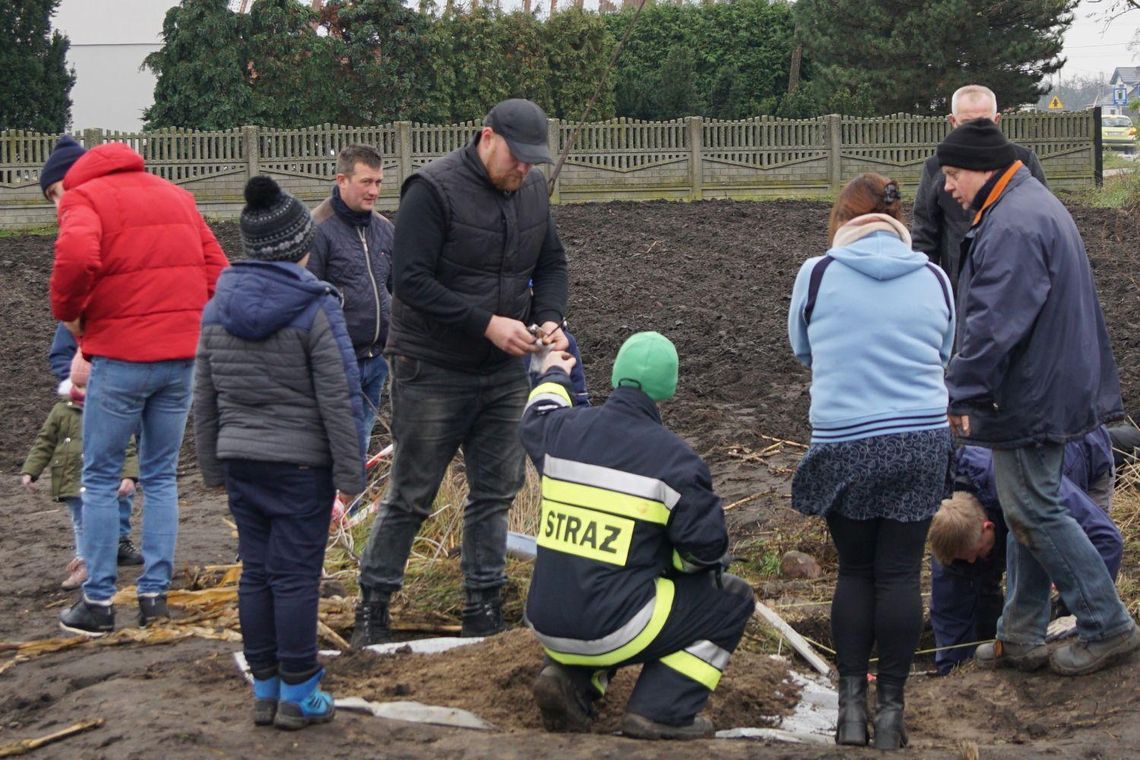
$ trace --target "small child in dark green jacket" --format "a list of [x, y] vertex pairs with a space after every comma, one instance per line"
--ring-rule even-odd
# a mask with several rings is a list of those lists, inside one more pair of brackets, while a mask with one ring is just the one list
[[[75, 556], [67, 565], [68, 576], [60, 586], [70, 591], [79, 588], [87, 577], [82, 548], [82, 427], [84, 392], [82, 388], [71, 385], [66, 399], [56, 403], [42, 427], [21, 469], [21, 483], [29, 493], [35, 492], [37, 479], [50, 466], [52, 500], [66, 503], [71, 513], [75, 544]], [[138, 461], [133, 442], [127, 453], [122, 480], [118, 491], [119, 497], [128, 497], [134, 492], [138, 474]]]

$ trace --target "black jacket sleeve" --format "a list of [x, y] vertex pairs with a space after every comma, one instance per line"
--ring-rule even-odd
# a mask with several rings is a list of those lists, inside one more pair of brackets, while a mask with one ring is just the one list
[[568, 288], [567, 277], [567, 265], [565, 251], [557, 233], [554, 217], [550, 215], [548, 219], [547, 231], [533, 275], [532, 321], [540, 325], [548, 321], [559, 323], [564, 319], [566, 312]]
[[926, 254], [932, 263], [942, 266], [940, 249], [941, 229], [944, 221], [942, 210], [938, 202], [938, 195], [943, 177], [942, 173], [934, 161], [928, 159], [923, 165], [923, 170], [916, 193], [912, 217], [911, 230], [913, 249]]
[[547, 449], [546, 440], [549, 426], [556, 415], [550, 413], [572, 408], [572, 401], [574, 392], [571, 377], [559, 368], [552, 368], [537, 379], [528, 399], [520, 425], [520, 438], [525, 450], [541, 475], [542, 465]]
[[677, 480], [670, 479], [670, 484], [679, 490], [681, 498], [672, 510], [668, 530], [669, 537], [675, 548], [674, 567], [683, 572], [695, 572], [719, 565], [728, 548], [728, 536], [720, 497], [713, 490], [711, 474], [707, 466], [695, 453], [690, 452], [691, 459], [678, 468], [685, 475]]

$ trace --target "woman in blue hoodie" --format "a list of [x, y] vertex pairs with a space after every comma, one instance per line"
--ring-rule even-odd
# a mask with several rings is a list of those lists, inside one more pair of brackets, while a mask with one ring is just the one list
[[225, 486], [237, 528], [242, 570], [239, 586], [239, 611], [244, 653], [254, 680], [254, 723], [292, 729], [333, 719], [333, 699], [318, 686], [324, 672], [317, 660], [317, 625], [320, 579], [335, 491], [356, 494], [364, 488], [362, 442], [364, 421], [357, 364], [347, 332], [338, 292], [304, 268], [314, 233], [309, 211], [268, 177], [258, 176], [248, 182], [240, 225], [246, 261], [235, 262], [219, 277], [216, 292], [204, 311], [197, 356], [194, 394], [195, 430], [199, 463], [206, 486]]
[[812, 370], [811, 407], [812, 441], [793, 479], [793, 507], [804, 514], [824, 516], [839, 557], [839, 573], [830, 616], [840, 678], [840, 704], [836, 738], [838, 744], [868, 744], [866, 696], [868, 660], [876, 642], [879, 654], [874, 742], [880, 750], [906, 746], [902, 694], [922, 625], [920, 574], [925, 540], [932, 516], [951, 485], [952, 444], [946, 413], [948, 399], [942, 371], [950, 356], [954, 332], [954, 311], [945, 274], [912, 248], [910, 235], [903, 222], [898, 184], [878, 174], [863, 174], [846, 184], [831, 212], [828, 253], [804, 262], [795, 281], [788, 320], [789, 338], [797, 358]]

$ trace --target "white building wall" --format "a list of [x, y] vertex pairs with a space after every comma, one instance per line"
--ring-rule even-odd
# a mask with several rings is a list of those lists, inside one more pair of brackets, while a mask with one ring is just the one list
[[63, 0], [53, 21], [55, 28], [70, 37], [68, 65], [75, 68], [76, 82], [72, 90], [72, 129], [97, 128], [132, 131], [142, 128], [142, 110], [152, 104], [155, 78], [151, 72], [140, 68], [146, 55], [161, 48], [161, 30], [166, 11], [177, 4], [177, 0]]

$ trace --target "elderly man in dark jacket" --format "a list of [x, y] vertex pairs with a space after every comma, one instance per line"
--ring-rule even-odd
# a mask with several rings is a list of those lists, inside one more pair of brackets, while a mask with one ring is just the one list
[[200, 466], [206, 486], [225, 485], [237, 527], [242, 571], [238, 594], [244, 653], [254, 679], [254, 722], [292, 730], [333, 718], [333, 699], [318, 688], [323, 672], [318, 663], [316, 634], [320, 579], [335, 489], [353, 495], [364, 488], [364, 466], [359, 443], [362, 420], [357, 369], [336, 290], [303, 268], [314, 233], [311, 217], [304, 205], [281, 190], [271, 178], [258, 176], [248, 182], [241, 226], [243, 247], [250, 260], [237, 263], [219, 278], [217, 293], [204, 312], [194, 387], [196, 438]]
[[390, 283], [393, 224], [373, 209], [384, 177], [382, 158], [374, 148], [364, 145], [349, 145], [338, 154], [336, 180], [330, 196], [312, 212], [316, 230], [307, 267], [317, 278], [333, 284], [341, 293], [346, 324], [358, 366], [365, 417], [361, 448], [366, 456], [388, 368], [383, 352], [387, 337], [390, 312]]
[[[1017, 159], [1013, 147], [993, 122], [978, 119], [954, 130], [936, 149], [948, 192], [975, 216], [963, 245], [965, 252], [960, 282], [957, 350], [946, 371], [951, 426], [971, 443], [992, 448], [998, 496], [1014, 541], [1009, 542], [1007, 557], [1009, 591], [994, 643], [980, 646], [974, 655], [981, 665], [1035, 669], [1048, 661], [1055, 672], [1068, 676], [1094, 672], [1140, 647], [1140, 632], [1120, 600], [1107, 568], [1088, 538], [1061, 503], [1063, 445], [1122, 413], [1119, 382], [1101, 309], [1081, 237], [1068, 211]], [[1050, 653], [1043, 642], [1050, 609], [1050, 580], [1057, 587], [1066, 606], [1077, 614], [1079, 640]], [[1058, 350], [1058, 346], [1081, 346], [1080, 355]]]
[[567, 280], [565, 255], [549, 210], [545, 176], [534, 164], [550, 161], [545, 113], [532, 102], [514, 98], [495, 105], [471, 142], [413, 173], [404, 183], [393, 249], [393, 307], [387, 353], [393, 362], [392, 427], [395, 449], [391, 480], [361, 560], [361, 591], [352, 643], [354, 647], [387, 640], [390, 596], [402, 586], [405, 564], [418, 529], [431, 510], [441, 480], [456, 451], [462, 448], [469, 491], [465, 504], [461, 563], [467, 600], [463, 612], [463, 635], [491, 635], [503, 629], [500, 590], [505, 582], [507, 512], [524, 479], [524, 455], [516, 429], [529, 391], [526, 370], [518, 357], [538, 351], [538, 340], [561, 352], [568, 346], [561, 328], [566, 306]]
[[[913, 248], [926, 254], [932, 262], [942, 267], [949, 277], [953, 290], [957, 292], [960, 267], [959, 252], [961, 242], [971, 226], [972, 214], [963, 208], [945, 189], [945, 178], [936, 156], [932, 155], [925, 162], [915, 198], [911, 228]], [[997, 110], [996, 96], [989, 88], [978, 85], [967, 85], [955, 91], [951, 99], [951, 112], [946, 118], [953, 128], [975, 119], [988, 119], [996, 124], [1000, 123], [1001, 117]], [[1013, 143], [1016, 156], [1042, 184], [1046, 184], [1045, 174], [1040, 161], [1032, 149]]]

